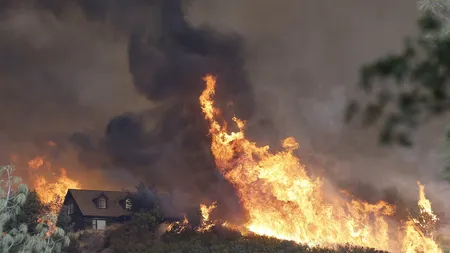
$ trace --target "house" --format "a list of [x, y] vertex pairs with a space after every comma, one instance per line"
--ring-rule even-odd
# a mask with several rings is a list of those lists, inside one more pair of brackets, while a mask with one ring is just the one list
[[73, 189], [69, 189], [64, 200], [64, 205], [74, 225], [74, 231], [90, 228], [104, 230], [106, 226], [116, 223], [121, 223], [125, 221], [131, 220], [131, 199], [127, 199], [128, 193], [123, 191], [109, 191], [95, 190]]

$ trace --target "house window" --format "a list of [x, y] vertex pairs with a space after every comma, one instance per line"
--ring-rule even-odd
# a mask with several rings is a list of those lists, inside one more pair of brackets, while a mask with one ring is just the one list
[[131, 210], [132, 208], [132, 204], [131, 199], [126, 199], [125, 204], [126, 210]]
[[104, 198], [99, 198], [98, 201], [98, 208], [102, 209], [106, 209], [106, 199]]
[[72, 215], [74, 212], [74, 204], [72, 204], [74, 203], [70, 204], [67, 206], [68, 214], [68, 215]]
[[106, 226], [106, 220], [98, 219], [93, 219], [92, 222], [92, 228], [98, 230], [105, 230]]

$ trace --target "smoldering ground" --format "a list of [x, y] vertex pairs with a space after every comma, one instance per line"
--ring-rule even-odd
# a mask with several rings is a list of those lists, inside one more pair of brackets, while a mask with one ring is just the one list
[[1, 68], [1, 109], [5, 119], [0, 126], [2, 134], [2, 149], [7, 153], [11, 147], [39, 150], [36, 143], [52, 138], [71, 151], [71, 163], [82, 172], [99, 171], [108, 175], [121, 170], [119, 178], [128, 173], [168, 190], [177, 189], [179, 203], [185, 205], [221, 195], [216, 183], [222, 179], [215, 172], [203, 118], [198, 107], [198, 97], [203, 87], [202, 76], [209, 71], [219, 76], [218, 94], [222, 109], [248, 120], [248, 132], [252, 139], [276, 145], [285, 136], [294, 135], [301, 143], [300, 155], [304, 163], [317, 173], [323, 172], [334, 180], [355, 185], [365, 184], [371, 187], [356, 187], [354, 193], [367, 199], [382, 198], [384, 189], [395, 187], [399, 195], [414, 199], [417, 192], [415, 180], [434, 185], [434, 178], [441, 166], [437, 152], [441, 126], [439, 122], [422, 130], [416, 147], [412, 150], [386, 149], [377, 146], [376, 132], [342, 124], [342, 109], [356, 87], [358, 67], [372, 58], [400, 47], [404, 37], [415, 33], [416, 7], [413, 1], [332, 1], [249, 1], [143, 1], [41, 1], [18, 5], [12, 1], [2, 13]]

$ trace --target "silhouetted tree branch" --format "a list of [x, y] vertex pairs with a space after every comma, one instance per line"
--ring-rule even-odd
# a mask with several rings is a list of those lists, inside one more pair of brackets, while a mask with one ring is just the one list
[[349, 103], [346, 113], [346, 120], [350, 121], [359, 113], [362, 117], [363, 126], [370, 126], [376, 123], [381, 124], [380, 138], [381, 144], [399, 144], [405, 146], [412, 146], [411, 134], [420, 124], [433, 118], [441, 116], [450, 109], [450, 37], [442, 35], [443, 27], [441, 18], [436, 17], [435, 13], [428, 10], [418, 22], [420, 31], [418, 36], [407, 39], [401, 52], [396, 54], [389, 54], [379, 58], [373, 62], [365, 65], [360, 69], [360, 81], [359, 85], [364, 92], [371, 97], [370, 102], [362, 102], [354, 100]]

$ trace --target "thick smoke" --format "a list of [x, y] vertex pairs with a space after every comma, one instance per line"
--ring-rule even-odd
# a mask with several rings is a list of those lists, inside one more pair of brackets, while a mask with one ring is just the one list
[[243, 72], [242, 43], [237, 35], [224, 35], [207, 28], [198, 29], [190, 26], [185, 20], [180, 1], [153, 1], [153, 6], [159, 14], [159, 19], [152, 19], [159, 25], [154, 32], [143, 26], [134, 26], [130, 36], [128, 48], [129, 62], [129, 70], [133, 77], [133, 82], [137, 90], [157, 105], [155, 108], [138, 113], [129, 113], [115, 117], [108, 123], [105, 136], [98, 147], [91, 147], [90, 137], [82, 133], [74, 134], [71, 139], [80, 149], [80, 160], [98, 162], [98, 157], [84, 158], [94, 153], [101, 153], [105, 155], [107, 164], [102, 167], [119, 167], [130, 171], [146, 182], [151, 183], [164, 190], [183, 192], [189, 197], [181, 196], [175, 199], [178, 205], [197, 205], [202, 201], [220, 198], [218, 185], [223, 181], [218, 177], [210, 151], [210, 141], [207, 126], [199, 106], [198, 98], [204, 88], [202, 77], [209, 73], [216, 75], [221, 79], [218, 89], [219, 104], [226, 106], [227, 102], [234, 101], [233, 111], [240, 117], [246, 119], [252, 115], [253, 99], [251, 89]]
[[[5, 99], [6, 114], [23, 117], [30, 115], [27, 119], [17, 119], [3, 126], [4, 132], [18, 135], [13, 141], [24, 142], [40, 138], [34, 142], [44, 142], [50, 139], [58, 142], [60, 151], [76, 153], [80, 167], [100, 169], [106, 174], [122, 170], [147, 183], [155, 184], [159, 189], [172, 192], [179, 206], [196, 205], [200, 202], [218, 199], [224, 201], [220, 196], [231, 196], [231, 189], [218, 174], [211, 156], [207, 125], [199, 107], [198, 98], [204, 88], [202, 77], [209, 73], [217, 75], [220, 81], [218, 88], [218, 104], [224, 108], [226, 118], [235, 115], [246, 120], [253, 114], [253, 94], [243, 69], [242, 41], [237, 34], [223, 34], [208, 28], [194, 28], [186, 22], [180, 0], [139, 1], [122, 1], [64, 1], [59, 4], [50, 4], [46, 1], [38, 1], [25, 6], [13, 6], [5, 15], [9, 23], [4, 24], [12, 43], [4, 45], [4, 55], [5, 75], [17, 78], [10, 86], [22, 85], [15, 90], [6, 85], [4, 93], [10, 101], [15, 96], [22, 100], [12, 103]], [[123, 86], [128, 85], [126, 89], [120, 86], [112, 91], [115, 80], [110, 76], [95, 73], [108, 59], [111, 52], [104, 50], [102, 54], [95, 52], [97, 47], [84, 51], [71, 42], [77, 35], [94, 37], [100, 40], [111, 40], [109, 48], [115, 43], [122, 57], [127, 54], [119, 73], [111, 73], [112, 77], [128, 70]], [[12, 28], [24, 22], [34, 22], [49, 18], [51, 24], [58, 27], [42, 41], [51, 45], [30, 46], [31, 39], [39, 35], [30, 35], [32, 30], [23, 31], [23, 36], [30, 36], [23, 46], [18, 46], [15, 36], [22, 31]], [[136, 108], [125, 105], [117, 105], [115, 110], [106, 107], [121, 101], [122, 91], [136, 90], [131, 96], [141, 99], [140, 94], [149, 101]], [[86, 75], [83, 69], [97, 79], [88, 84], [82, 84]], [[71, 22], [83, 22], [87, 27], [70, 27]], [[94, 35], [101, 29], [105, 29], [104, 35]], [[44, 30], [50, 24], [46, 23], [37, 28]], [[48, 123], [61, 124], [48, 129]], [[23, 129], [17, 129], [16, 124], [24, 124]], [[25, 77], [18, 73], [28, 71]], [[93, 54], [101, 60], [95, 59], [89, 53]]]
[[279, 2], [261, 1], [256, 5], [251, 1], [241, 1], [234, 3], [214, 1], [197, 1], [189, 10], [189, 16], [194, 24], [206, 23], [220, 30], [235, 31], [242, 35], [248, 48], [246, 56], [249, 77], [253, 85], [258, 108], [264, 107], [264, 112], [255, 111], [255, 118], [261, 113], [269, 113], [281, 138], [292, 135], [300, 141], [299, 155], [308, 168], [318, 174], [325, 174], [340, 186], [348, 188], [356, 195], [368, 200], [405, 198], [414, 202], [417, 198], [417, 180], [421, 180], [436, 205], [438, 200], [447, 200], [449, 192], [442, 189], [448, 184], [437, 180], [444, 161], [440, 155], [445, 124], [449, 121], [445, 118], [423, 126], [416, 136], [416, 145], [413, 149], [387, 148], [378, 145], [378, 129], [363, 129], [357, 125], [344, 125], [343, 113], [347, 101], [357, 95], [358, 70], [361, 65], [389, 52], [395, 52], [400, 49], [406, 37], [416, 33], [418, 15], [416, 1], [365, 1], [349, 0], [336, 2], [324, 0], [288, 1]]
[[300, 142], [299, 154], [306, 165], [316, 174], [325, 174], [337, 184], [349, 188], [354, 194], [371, 201], [382, 198], [395, 202], [399, 197], [416, 198], [416, 180], [420, 179], [436, 198], [441, 196], [435, 178], [442, 165], [438, 152], [445, 122], [437, 122], [422, 129], [413, 150], [387, 149], [378, 146], [376, 130], [343, 125], [342, 111], [347, 100], [354, 95], [358, 66], [384, 53], [399, 49], [405, 36], [414, 34], [417, 15], [415, 1], [365, 1], [351, 0], [338, 2], [325, 0], [289, 1], [226, 1], [218, 0], [198, 1], [155, 0], [103, 1], [75, 0], [41, 1], [1, 1], [0, 30], [0, 111], [5, 119], [0, 124], [0, 153], [7, 155], [12, 149], [31, 154], [42, 150], [42, 144], [51, 139], [58, 143], [57, 156], [68, 156], [65, 166], [76, 168], [73, 173], [95, 173], [109, 185], [120, 187], [132, 182], [122, 182], [126, 175], [148, 182], [173, 193], [182, 206], [220, 197], [218, 192], [230, 192], [229, 188], [215, 171], [210, 152], [206, 126], [198, 104], [198, 97], [203, 87], [202, 76], [208, 72], [219, 76], [217, 96], [228, 117], [234, 113], [240, 118], [249, 119], [248, 128], [251, 139], [276, 145], [283, 137], [294, 135]]
[[[103, 134], [105, 126], [112, 117], [128, 111], [139, 111], [152, 105], [150, 102], [136, 92], [133, 87], [131, 77], [127, 68], [127, 51], [128, 37], [115, 33], [105, 25], [87, 20], [80, 9], [75, 7], [68, 1], [58, 1], [58, 5], [53, 5], [54, 1], [2, 1], [0, 12], [0, 107], [2, 118], [0, 125], [0, 163], [7, 163], [11, 154], [19, 156], [18, 171], [20, 176], [26, 177], [26, 161], [38, 155], [45, 155], [54, 163], [54, 167], [66, 167], [69, 171], [69, 176], [82, 180], [85, 187], [113, 188], [130, 183], [128, 173], [121, 173], [120, 178], [112, 171], [106, 173], [98, 167], [87, 167], [78, 161], [76, 152], [66, 142], [68, 135], [80, 130]], [[57, 148], [50, 148], [44, 144], [51, 140], [57, 143]], [[82, 176], [87, 172], [91, 175], [87, 178]]]

